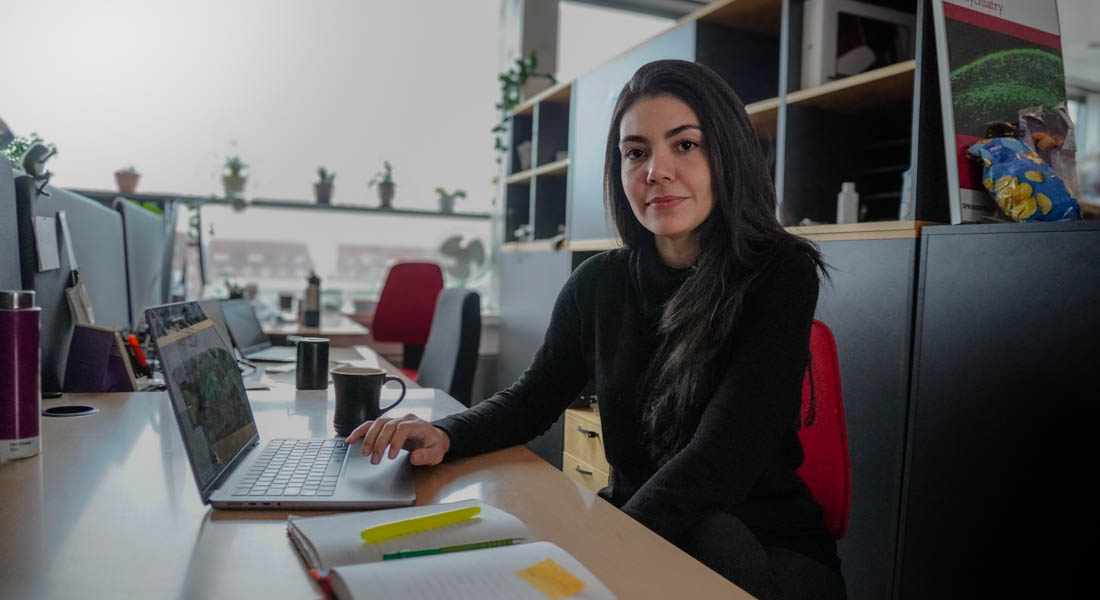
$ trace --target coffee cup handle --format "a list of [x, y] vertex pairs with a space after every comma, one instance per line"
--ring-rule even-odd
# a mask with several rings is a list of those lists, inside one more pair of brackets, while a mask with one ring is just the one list
[[384, 413], [397, 406], [402, 401], [406, 394], [407, 390], [407, 386], [403, 379], [393, 376], [387, 376], [384, 377], [383, 386], [390, 381], [398, 382], [402, 386], [402, 391], [398, 399], [394, 403], [387, 407], [381, 409], [379, 413]]

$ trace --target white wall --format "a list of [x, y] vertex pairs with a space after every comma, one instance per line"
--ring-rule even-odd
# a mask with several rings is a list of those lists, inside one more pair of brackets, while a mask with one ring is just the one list
[[465, 188], [471, 195], [457, 209], [488, 211], [493, 193], [494, 160], [492, 145], [497, 85], [499, 0], [36, 0], [29, 2], [4, 1], [0, 42], [0, 114], [18, 135], [35, 131], [59, 146], [59, 155], [49, 163], [61, 186], [114, 189], [113, 170], [132, 163], [143, 173], [139, 191], [218, 194], [221, 165], [227, 154], [238, 153], [251, 165], [248, 197], [310, 199], [317, 165], [336, 171], [334, 202], [377, 204], [376, 191], [365, 186], [385, 158], [393, 162], [397, 207], [435, 207], [434, 187]]
[[563, 82], [583, 75], [638, 44], [671, 27], [675, 21], [670, 19], [563, 0], [559, 4], [558, 80]]

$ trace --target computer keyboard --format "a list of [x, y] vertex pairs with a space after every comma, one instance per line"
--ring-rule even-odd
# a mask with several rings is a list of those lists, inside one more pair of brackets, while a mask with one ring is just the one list
[[348, 447], [342, 440], [304, 440], [276, 439], [270, 441], [234, 491], [232, 496], [333, 496], [335, 488]]

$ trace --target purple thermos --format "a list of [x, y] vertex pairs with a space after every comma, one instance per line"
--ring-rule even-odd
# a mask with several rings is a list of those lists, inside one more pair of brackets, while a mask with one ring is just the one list
[[0, 459], [5, 460], [33, 456], [39, 453], [41, 444], [39, 429], [40, 408], [39, 331], [39, 308], [35, 306], [35, 291], [0, 291]]

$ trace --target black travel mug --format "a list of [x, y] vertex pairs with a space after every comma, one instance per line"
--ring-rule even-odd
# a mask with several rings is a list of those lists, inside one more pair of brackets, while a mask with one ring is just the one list
[[296, 387], [300, 390], [323, 390], [327, 388], [328, 384], [329, 339], [316, 337], [304, 337], [298, 340], [297, 347]]

